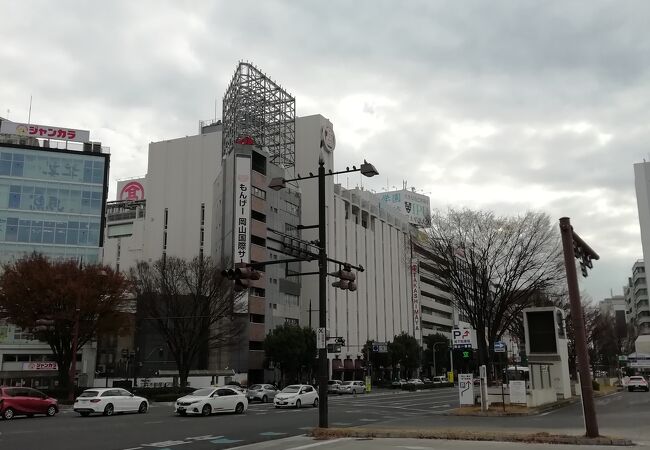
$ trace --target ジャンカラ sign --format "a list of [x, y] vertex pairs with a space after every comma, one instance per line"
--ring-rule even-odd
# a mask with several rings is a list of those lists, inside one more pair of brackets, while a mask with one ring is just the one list
[[89, 130], [83, 130], [44, 125], [29, 124], [12, 122], [7, 120], [2, 120], [0, 127], [0, 134], [10, 134], [22, 136], [27, 136], [36, 138], [58, 140], [80, 142], [90, 142]]

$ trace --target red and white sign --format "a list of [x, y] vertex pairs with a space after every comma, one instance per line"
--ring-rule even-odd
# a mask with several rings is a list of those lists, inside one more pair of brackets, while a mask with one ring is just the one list
[[144, 187], [140, 182], [136, 181], [130, 181], [123, 185], [120, 191], [119, 196], [119, 200], [142, 200], [145, 198]]
[[412, 293], [413, 312], [414, 330], [414, 334], [417, 339], [421, 339], [421, 320], [420, 299], [419, 278], [418, 274], [419, 266], [418, 260], [414, 258], [411, 262], [410, 271], [411, 269]]
[[58, 364], [55, 362], [42, 361], [44, 362], [33, 362], [23, 363], [23, 370], [28, 371], [54, 371], [58, 370]]
[[19, 123], [3, 120], [0, 125], [0, 134], [10, 134], [22, 136], [28, 136], [38, 138], [79, 142], [90, 142], [89, 130], [82, 130], [43, 125]]

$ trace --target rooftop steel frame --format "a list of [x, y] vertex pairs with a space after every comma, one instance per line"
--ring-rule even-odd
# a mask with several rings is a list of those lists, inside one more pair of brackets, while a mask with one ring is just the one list
[[223, 99], [223, 140], [222, 151], [224, 156], [232, 152], [236, 141], [248, 137], [252, 138], [255, 145], [267, 148], [270, 154], [270, 162], [285, 168], [295, 167], [295, 98], [251, 63], [240, 61]]

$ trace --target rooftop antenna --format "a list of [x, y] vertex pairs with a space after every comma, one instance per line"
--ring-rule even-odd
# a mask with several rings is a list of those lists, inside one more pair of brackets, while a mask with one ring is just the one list
[[217, 117], [217, 101], [218, 101], [216, 97], [215, 96], [214, 107], [214, 119], [216, 123]]
[[31, 119], [32, 101], [32, 95], [30, 94], [29, 110], [28, 115], [28, 125], [31, 124]]

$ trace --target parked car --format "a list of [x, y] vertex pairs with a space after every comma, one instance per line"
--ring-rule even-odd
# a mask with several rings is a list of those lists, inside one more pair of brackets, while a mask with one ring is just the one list
[[245, 386], [238, 382], [233, 380], [226, 383], [225, 386], [231, 388], [238, 390], [243, 393], [246, 394], [247, 390]]
[[268, 384], [257, 384], [250, 386], [247, 391], [247, 395], [249, 402], [256, 400], [266, 403], [273, 400], [278, 392], [277, 388], [275, 386]]
[[424, 379], [423, 377], [423, 382], [426, 383], [432, 383], [432, 380], [429, 378], [425, 377]]
[[338, 393], [339, 391], [340, 386], [343, 382], [340, 380], [329, 380], [328, 383], [328, 394], [331, 393]]
[[30, 417], [36, 414], [44, 414], [47, 416], [54, 416], [59, 410], [57, 400], [48, 396], [44, 393], [35, 389], [23, 387], [0, 387], [0, 414], [4, 419], [9, 420], [13, 418], [17, 415], [26, 415]]
[[184, 416], [188, 414], [208, 416], [213, 413], [222, 412], [232, 412], [241, 414], [247, 410], [248, 406], [248, 401], [245, 394], [243, 393], [234, 386], [229, 385], [222, 387], [216, 387], [202, 388], [195, 391], [190, 394], [180, 398], [175, 403], [174, 412], [179, 415]]
[[340, 385], [338, 393], [339, 395], [346, 394], [358, 394], [365, 393], [366, 389], [365, 388], [365, 383], [362, 381], [345, 381]]
[[416, 385], [420, 385], [424, 384], [422, 380], [420, 379], [415, 378], [413, 379], [409, 379], [407, 383], [408, 384]]
[[648, 392], [650, 389], [647, 382], [644, 377], [640, 376], [633, 376], [629, 378], [627, 386], [628, 391], [631, 392], [635, 390], [642, 390]]
[[94, 388], [83, 391], [76, 399], [73, 406], [74, 411], [85, 417], [97, 412], [106, 416], [111, 416], [115, 413], [131, 412], [144, 413], [148, 412], [149, 403], [145, 398], [137, 396], [121, 388]]
[[443, 376], [435, 376], [434, 378], [433, 376], [433, 381], [432, 381], [434, 385], [444, 384], [448, 383], [448, 381], [447, 377]]
[[274, 405], [276, 408], [287, 407], [291, 407], [300, 408], [304, 405], [311, 405], [317, 408], [319, 401], [319, 397], [317, 391], [313, 386], [307, 385], [289, 385], [276, 395], [274, 401]]
[[404, 379], [400, 379], [392, 382], [391, 385], [393, 387], [400, 387], [405, 384], [406, 384], [406, 380]]

